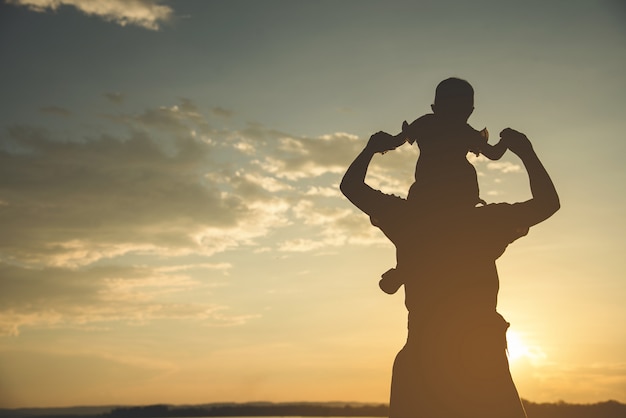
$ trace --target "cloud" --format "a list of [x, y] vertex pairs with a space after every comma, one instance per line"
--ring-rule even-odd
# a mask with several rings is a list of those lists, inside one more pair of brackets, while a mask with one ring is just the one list
[[[375, 245], [388, 244], [388, 240], [377, 230], [371, 226], [367, 217], [351, 206], [339, 192], [338, 184], [344, 171], [364, 144], [364, 140], [348, 133], [341, 132], [314, 137], [298, 136], [264, 127], [259, 124], [250, 124], [245, 128], [234, 133], [230, 142], [232, 147], [244, 154], [254, 157], [244, 170], [227, 176], [236, 179], [231, 182], [238, 185], [237, 192], [260, 199], [271, 190], [273, 196], [280, 192], [290, 204], [288, 216], [298, 228], [299, 236], [281, 240], [276, 249], [285, 252], [314, 252], [322, 248], [337, 247], [348, 244], [363, 245]], [[368, 176], [368, 181], [385, 192], [405, 195], [413, 180], [416, 155], [416, 147], [404, 147], [398, 151], [377, 157]], [[244, 151], [239, 146], [246, 143]]]
[[307, 252], [321, 248], [323, 248], [326, 246], [324, 242], [319, 240], [314, 240], [303, 238], [298, 238], [286, 241], [281, 244], [278, 249], [279, 251], [288, 252]]
[[232, 111], [218, 106], [212, 108], [211, 111], [213, 115], [227, 119], [233, 117], [234, 113], [233, 111]]
[[[347, 244], [368, 245], [388, 242], [338, 191], [339, 177], [361, 146], [359, 138], [342, 132], [313, 138], [292, 135], [251, 123], [241, 130], [216, 129], [224, 118], [209, 107], [204, 109], [183, 97], [175, 105], [153, 106], [137, 112], [108, 115], [103, 120], [117, 129], [92, 137], [72, 137], [70, 125], [65, 126], [62, 135], [40, 127], [13, 124], [0, 133], [0, 222], [4, 227], [0, 239], [0, 334], [16, 335], [26, 328], [108, 328], [113, 323], [138, 324], [165, 319], [189, 318], [208, 326], [231, 326], [243, 324], [259, 315], [255, 312], [232, 312], [225, 303], [200, 302], [196, 295], [209, 294], [217, 287], [226, 285], [233, 266], [214, 260], [219, 253], [238, 251], [236, 259], [265, 251], [314, 252]], [[138, 258], [146, 265], [134, 264]], [[389, 158], [384, 164], [395, 165]]]
[[117, 92], [108, 92], [110, 93], [105, 93], [104, 96], [106, 98], [110, 101], [115, 104], [121, 104], [125, 100], [125, 96], [123, 93]]
[[177, 265], [162, 267], [111, 265], [76, 270], [52, 267], [33, 269], [0, 263], [0, 283], [3, 291], [0, 295], [0, 335], [19, 335], [22, 328], [65, 328], [69, 327], [89, 330], [94, 327], [105, 327], [114, 323], [136, 325], [162, 319], [195, 320], [208, 326], [221, 326], [242, 325], [249, 319], [259, 316], [255, 314], [229, 314], [229, 308], [221, 304], [177, 301], [176, 295], [191, 291], [195, 294], [204, 294], [206, 298], [210, 297], [211, 284], [191, 277], [190, 270], [214, 271], [211, 277], [217, 278], [223, 275], [223, 271], [231, 267], [227, 264]]
[[142, 0], [101, 0], [97, 1], [89, 0], [7, 0], [8, 4], [28, 7], [31, 10], [38, 12], [55, 11], [62, 6], [69, 6], [77, 9], [86, 15], [99, 17], [108, 22], [114, 22], [122, 26], [130, 25], [134, 25], [153, 30], [158, 30], [161, 24], [171, 21], [173, 14], [173, 10], [168, 6], [162, 4], [158, 1]]
[[[346, 220], [355, 214], [337, 190], [339, 176], [359, 148], [359, 138], [342, 132], [315, 138], [298, 137], [253, 124], [240, 131], [220, 131], [212, 127], [206, 114], [191, 100], [183, 98], [176, 105], [152, 107], [136, 113], [107, 116], [107, 120], [126, 126], [129, 133], [88, 138], [58, 139], [52, 131], [21, 125], [9, 126], [0, 137], [0, 221], [8, 228], [0, 237], [0, 260], [36, 268], [51, 267], [79, 269], [105, 259], [115, 259], [128, 255], [171, 257], [190, 255], [211, 256], [218, 253], [244, 247], [268, 246], [268, 236], [278, 229], [291, 227], [296, 219], [317, 229], [295, 233], [311, 233], [309, 238], [332, 246], [347, 242], [374, 242], [376, 231], [364, 232], [369, 226], [365, 217], [360, 224]], [[301, 210], [305, 196], [316, 203], [315, 213], [303, 214]], [[343, 202], [343, 209], [336, 211], [337, 202]]]
[[200, 231], [194, 235], [194, 240], [200, 248], [206, 248], [204, 254], [210, 255], [218, 252], [222, 252], [242, 246], [257, 246], [255, 239], [267, 236], [274, 229], [286, 226], [290, 224], [285, 215], [289, 206], [287, 202], [281, 199], [274, 199], [271, 201], [251, 203], [249, 216], [242, 219], [236, 226], [230, 227], [208, 227]]
[[277, 197], [276, 192], [295, 193], [293, 186], [250, 165], [229, 160], [238, 151], [226, 145], [227, 140], [211, 141], [208, 136], [221, 134], [211, 130], [206, 119], [192, 101], [181, 99], [180, 104], [147, 109], [139, 114], [119, 115], [109, 118], [128, 126], [129, 134], [120, 136], [105, 135], [88, 139], [58, 140], [50, 131], [26, 126], [10, 126], [0, 137], [0, 222], [7, 227], [0, 236], [0, 259], [32, 266], [80, 267], [92, 264], [102, 259], [134, 254], [173, 256], [192, 254], [210, 255], [245, 245], [254, 245], [255, 239], [264, 236], [273, 228], [288, 224], [285, 215], [289, 207], [285, 197]]
[[155, 108], [149, 108], [138, 114], [125, 114], [111, 115], [106, 116], [113, 121], [124, 124], [130, 127], [152, 129], [158, 131], [166, 131], [178, 135], [187, 136], [192, 132], [198, 131], [205, 133], [210, 131], [210, 127], [206, 119], [200, 112], [196, 105], [190, 100], [186, 98], [181, 98], [179, 104], [168, 106], [162, 106]]
[[[467, 158], [473, 165], [478, 166], [485, 164], [488, 170], [497, 171], [504, 173], [516, 173], [522, 171], [522, 167], [518, 164], [513, 163], [509, 161], [502, 160], [494, 161], [488, 159], [482, 154], [478, 156], [470, 153]], [[484, 175], [479, 172], [478, 175]]]
[[131, 251], [152, 251], [193, 246], [190, 234], [207, 226], [233, 226], [250, 211], [237, 197], [222, 196], [218, 186], [202, 182], [203, 166], [209, 163], [210, 146], [188, 138], [175, 141], [173, 155], [169, 155], [145, 134], [135, 133], [124, 139], [105, 136], [86, 142], [56, 142], [44, 131], [16, 125], [8, 130], [8, 139], [29, 151], [21, 154], [0, 151], [0, 183], [3, 204], [0, 219], [8, 228], [0, 238], [0, 251], [24, 261], [63, 264], [62, 256], [67, 257], [66, 264], [82, 261], [88, 263], [103, 257], [119, 255]]
[[320, 205], [311, 200], [303, 199], [292, 207], [292, 212], [299, 224], [310, 227], [310, 229], [302, 229], [309, 233], [305, 239], [301, 237], [284, 241], [279, 244], [278, 250], [285, 252], [305, 252], [317, 250], [321, 248], [338, 247], [348, 244], [361, 245], [389, 245], [389, 241], [377, 229], [372, 227], [367, 216], [346, 205]]
[[[368, 220], [348, 203], [338, 191], [339, 178], [364, 141], [348, 133], [336, 133], [315, 137], [296, 136], [252, 123], [240, 130], [218, 130], [209, 123], [214, 107], [204, 111], [189, 99], [182, 98], [174, 105], [151, 107], [139, 112], [110, 115], [105, 119], [127, 128], [128, 133], [87, 138], [58, 139], [54, 133], [41, 128], [19, 125], [10, 126], [0, 136], [0, 222], [7, 226], [0, 238], [0, 260], [33, 268], [50, 267], [80, 269], [106, 259], [112, 260], [129, 255], [176, 257], [191, 255], [211, 256], [223, 252], [247, 247], [253, 252], [256, 247], [312, 251], [322, 246], [338, 246], [348, 243], [369, 245], [384, 242], [379, 232], [370, 227]], [[412, 181], [415, 151], [406, 149], [377, 158], [369, 178], [383, 190], [405, 192]], [[278, 245], [270, 237], [278, 229], [286, 229]], [[406, 166], [405, 174], [398, 175], [398, 166]]]
[[264, 158], [258, 161], [258, 165], [268, 172], [280, 178], [284, 178], [293, 181], [320, 176], [327, 173], [338, 174], [343, 172], [353, 157], [357, 154], [361, 144], [358, 137], [345, 133], [336, 133], [315, 138], [303, 137], [298, 137], [258, 126], [253, 126], [240, 132], [241, 136], [255, 142], [259, 146], [271, 149], [271, 152], [265, 154]]
[[322, 187], [312, 186], [304, 193], [308, 196], [312, 196], [335, 197], [341, 197], [341, 193], [339, 191], [339, 187], [338, 185], [334, 187]]
[[521, 172], [522, 169], [520, 165], [505, 161], [496, 161], [487, 163], [487, 168], [490, 170], [494, 170], [499, 171], [503, 173], [517, 172]]
[[39, 109], [40, 112], [46, 114], [54, 115], [56, 116], [67, 117], [71, 115], [71, 113], [69, 110], [62, 107], [56, 106], [46, 106], [48, 107], [43, 107]]

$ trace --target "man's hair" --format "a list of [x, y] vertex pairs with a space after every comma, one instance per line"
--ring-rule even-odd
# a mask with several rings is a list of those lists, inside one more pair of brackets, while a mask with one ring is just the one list
[[471, 107], [473, 106], [474, 96], [474, 90], [470, 83], [465, 80], [459, 78], [451, 77], [440, 82], [436, 88], [435, 101], [435, 105], [448, 103], [451, 101], [457, 101], [461, 99], [468, 102], [466, 103]]

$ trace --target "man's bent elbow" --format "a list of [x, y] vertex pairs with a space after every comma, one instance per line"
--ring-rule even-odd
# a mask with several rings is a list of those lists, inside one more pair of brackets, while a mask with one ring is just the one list
[[543, 207], [544, 214], [543, 218], [546, 219], [550, 217], [560, 209], [560, 201], [558, 196], [555, 196], [544, 202]]
[[349, 199], [355, 194], [356, 189], [355, 184], [345, 177], [344, 177], [341, 182], [339, 186], [339, 188], [342, 194]]
[[559, 197], [557, 196], [556, 195], [552, 202], [551, 207], [551, 215], [555, 213], [561, 208], [560, 201]]
[[548, 219], [549, 218], [560, 209], [560, 204], [558, 196], [553, 196], [555, 197], [534, 198], [527, 202], [527, 211], [529, 224], [530, 226], [538, 224]]
[[349, 187], [345, 178], [345, 176], [340, 183], [339, 188], [343, 195], [347, 197], [349, 192]]

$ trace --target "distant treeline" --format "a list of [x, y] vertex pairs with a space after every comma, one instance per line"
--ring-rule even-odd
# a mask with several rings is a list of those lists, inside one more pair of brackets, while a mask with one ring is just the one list
[[383, 417], [388, 415], [388, 406], [383, 404], [377, 405], [354, 405], [346, 404], [342, 405], [286, 403], [284, 404], [243, 404], [223, 405], [204, 407], [169, 407], [165, 405], [156, 405], [143, 407], [123, 408], [117, 408], [111, 411], [107, 418], [145, 418], [168, 417], [245, 417], [264, 416], [281, 417], [298, 416], [321, 417]]
[[524, 400], [523, 401], [528, 417], [529, 418], [626, 418], [626, 405], [615, 401], [609, 401], [591, 404], [571, 404], [563, 402], [553, 403], [536, 403]]
[[[242, 404], [212, 404], [193, 406], [154, 405], [130, 407], [115, 407], [103, 413], [101, 406], [98, 412], [90, 414], [86, 411], [90, 408], [37, 409], [26, 409], [0, 410], [0, 417], [9, 417], [23, 418], [27, 417], [48, 418], [150, 418], [173, 417], [251, 417], [258, 416], [287, 417], [291, 416], [312, 417], [388, 417], [388, 405], [384, 404], [324, 403], [244, 403]], [[552, 403], [536, 403], [523, 400], [529, 418], [626, 418], [626, 405], [615, 401], [610, 401], [592, 404], [569, 404], [564, 402]]]

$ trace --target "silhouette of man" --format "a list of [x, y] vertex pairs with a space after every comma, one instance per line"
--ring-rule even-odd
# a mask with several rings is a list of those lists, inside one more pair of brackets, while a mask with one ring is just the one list
[[550, 217], [560, 206], [558, 195], [548, 174], [524, 134], [508, 128], [501, 132], [501, 141], [522, 160], [529, 176], [532, 199], [514, 204], [501, 203], [475, 207], [478, 190], [461, 182], [456, 190], [448, 183], [446, 193], [433, 193], [433, 188], [414, 183], [407, 199], [381, 193], [365, 183], [367, 170], [374, 154], [394, 149], [398, 144], [390, 135], [380, 132], [371, 136], [366, 146], [350, 165], [341, 183], [341, 191], [356, 206], [370, 216], [373, 224], [381, 229], [396, 247], [398, 263], [404, 270], [405, 304], [409, 312], [407, 341], [394, 362], [390, 402], [390, 418], [420, 417], [473, 418], [522, 418], [525, 414], [510, 374], [506, 352], [506, 330], [509, 325], [496, 311], [499, 282], [495, 262], [510, 243], [527, 233], [530, 227]]

